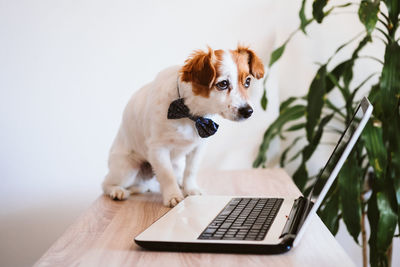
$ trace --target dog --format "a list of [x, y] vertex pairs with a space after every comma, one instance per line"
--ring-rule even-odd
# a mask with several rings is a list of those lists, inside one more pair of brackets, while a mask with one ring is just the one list
[[216, 132], [218, 125], [210, 119], [217, 114], [228, 120], [239, 121], [249, 118], [253, 114], [248, 92], [255, 79], [261, 79], [264, 75], [264, 65], [254, 51], [245, 46], [238, 46], [236, 50], [212, 50], [209, 46], [207, 51], [197, 50], [184, 62], [183, 66], [174, 66], [161, 71], [152, 82], [139, 89], [132, 97], [125, 108], [121, 125], [110, 150], [108, 163], [109, 171], [104, 180], [102, 187], [105, 194], [116, 200], [124, 200], [131, 194], [148, 191], [148, 181], [155, 176], [159, 183], [164, 205], [174, 207], [187, 196], [203, 194], [197, 184], [196, 176], [205, 142], [207, 138]]

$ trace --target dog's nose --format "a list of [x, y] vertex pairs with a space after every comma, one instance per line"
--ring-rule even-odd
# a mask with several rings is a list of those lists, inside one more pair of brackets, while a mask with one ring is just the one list
[[240, 108], [239, 109], [239, 113], [242, 117], [247, 119], [248, 118], [252, 115], [253, 111], [252, 107], [248, 105], [245, 106]]

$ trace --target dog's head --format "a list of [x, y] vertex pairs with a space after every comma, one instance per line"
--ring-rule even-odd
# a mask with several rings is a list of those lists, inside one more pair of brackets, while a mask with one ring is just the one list
[[207, 52], [199, 50], [194, 52], [181, 69], [181, 81], [190, 84], [192, 92], [191, 98], [190, 109], [194, 114], [218, 114], [227, 119], [235, 121], [246, 119], [252, 115], [253, 110], [250, 104], [248, 91], [254, 79], [261, 79], [264, 75], [264, 67], [262, 62], [253, 51], [246, 47], [239, 46], [236, 50], [213, 50], [209, 47]]

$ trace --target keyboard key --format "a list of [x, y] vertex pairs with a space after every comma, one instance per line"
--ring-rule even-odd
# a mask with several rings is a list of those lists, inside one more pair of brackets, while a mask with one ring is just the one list
[[226, 222], [224, 223], [219, 227], [223, 229], [228, 229], [232, 224], [233, 223]]
[[202, 233], [205, 234], [212, 234], [216, 232], [218, 230], [215, 228], [208, 228]]

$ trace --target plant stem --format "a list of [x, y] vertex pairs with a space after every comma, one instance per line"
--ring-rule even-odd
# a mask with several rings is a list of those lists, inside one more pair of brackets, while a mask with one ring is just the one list
[[379, 18], [378, 17], [378, 21], [382, 23], [385, 27], [387, 27], [387, 23], [381, 19]]
[[[368, 244], [367, 241], [367, 236], [365, 226], [365, 220], [366, 212], [363, 210], [361, 218], [361, 226], [362, 244], [362, 253], [363, 267], [367, 267], [368, 266], [367, 249]], [[363, 194], [361, 195], [362, 201], [364, 201], [364, 197]]]
[[386, 253], [388, 264], [389, 267], [393, 266], [392, 265], [392, 260], [393, 244], [393, 238], [392, 241]]
[[377, 38], [383, 42], [385, 46], [387, 45], [387, 41], [378, 35], [372, 35], [373, 38]]
[[386, 20], [389, 25], [390, 21], [390, 20], [388, 16], [387, 16], [382, 12], [378, 13], [383, 16]]
[[388, 44], [391, 40], [390, 36], [384, 31], [381, 29], [377, 27], [376, 26], [376, 30], [377, 30], [383, 34], [386, 38], [388, 42]]

